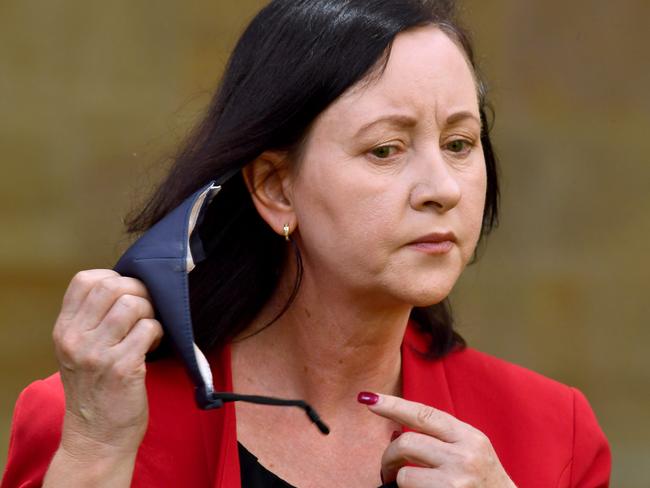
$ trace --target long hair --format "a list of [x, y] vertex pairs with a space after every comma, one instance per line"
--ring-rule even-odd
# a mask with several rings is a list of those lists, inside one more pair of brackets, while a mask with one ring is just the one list
[[[431, 0], [273, 0], [255, 16], [240, 38], [229, 60], [220, 84], [204, 117], [179, 150], [169, 171], [144, 207], [127, 218], [127, 231], [134, 234], [145, 231], [204, 184], [241, 169], [267, 150], [274, 149], [295, 153], [304, 141], [315, 118], [349, 88], [374, 73], [381, 74], [388, 60], [392, 43], [399, 33], [419, 26], [436, 25], [462, 48], [477, 77], [479, 106], [483, 127], [481, 139], [486, 161], [487, 185], [481, 239], [497, 224], [499, 195], [496, 160], [489, 137], [486, 91], [476, 68], [470, 38], [456, 20], [453, 1]], [[299, 248], [288, 254], [285, 241], [271, 229], [256, 211], [240, 171], [224, 185], [207, 213], [202, 228], [202, 237], [210, 249], [209, 256], [190, 273], [190, 296], [196, 343], [205, 350], [226, 343], [245, 329], [268, 300], [276, 287], [287, 259], [296, 259], [298, 264], [293, 293], [283, 309], [289, 307], [300, 284], [302, 268]], [[411, 316], [430, 338], [429, 356], [440, 357], [457, 346], [464, 346], [464, 339], [454, 331], [450, 303], [446, 300], [432, 306], [414, 308]]]

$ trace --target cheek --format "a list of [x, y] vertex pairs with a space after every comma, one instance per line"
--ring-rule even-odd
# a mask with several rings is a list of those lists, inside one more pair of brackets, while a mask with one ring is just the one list
[[470, 260], [480, 236], [485, 204], [485, 198], [487, 186], [487, 180], [485, 164], [477, 165], [477, 170], [465, 178], [464, 183], [463, 197], [461, 201], [460, 209], [464, 230], [463, 260], [465, 264]]
[[324, 171], [320, 165], [305, 174], [295, 192], [295, 206], [301, 237], [307, 252], [318, 256], [319, 261], [330, 261], [345, 273], [361, 273], [361, 269], [372, 274], [380, 271], [381, 265], [390, 247], [390, 230], [395, 231], [400, 220], [399, 209], [405, 205], [400, 202], [395, 179], [376, 175], [369, 175], [367, 171], [363, 172], [356, 166], [351, 164], [337, 171]]

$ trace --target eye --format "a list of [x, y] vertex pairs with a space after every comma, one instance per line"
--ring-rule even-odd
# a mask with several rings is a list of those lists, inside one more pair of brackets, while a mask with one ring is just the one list
[[465, 139], [455, 139], [446, 144], [445, 148], [456, 154], [463, 154], [469, 152], [472, 148], [474, 144], [472, 142]]
[[393, 155], [397, 151], [397, 147], [393, 145], [384, 145], [375, 148], [371, 150], [371, 154], [376, 157], [380, 159], [386, 159]]

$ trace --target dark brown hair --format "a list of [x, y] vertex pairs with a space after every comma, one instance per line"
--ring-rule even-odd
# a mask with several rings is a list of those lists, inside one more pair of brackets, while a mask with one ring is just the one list
[[[423, 25], [437, 25], [463, 49], [476, 74], [480, 113], [483, 125], [481, 137], [487, 172], [487, 187], [481, 239], [497, 224], [499, 194], [496, 159], [490, 143], [485, 88], [476, 69], [470, 38], [457, 21], [453, 2], [436, 0], [274, 0], [261, 10], [245, 30], [232, 53], [221, 82], [205, 116], [179, 151], [169, 172], [144, 207], [126, 220], [129, 233], [144, 232], [191, 194], [211, 180], [219, 180], [229, 173], [237, 172], [224, 186], [207, 213], [202, 228], [202, 237], [209, 249], [209, 256], [190, 273], [190, 295], [196, 343], [204, 350], [224, 343], [243, 331], [269, 299], [277, 284], [286, 259], [292, 258], [283, 237], [277, 235], [258, 214], [239, 170], [268, 149], [295, 151], [303, 142], [314, 119], [344, 92], [377, 69], [381, 72], [387, 62], [393, 40], [400, 32]], [[431, 307], [414, 307], [411, 316], [430, 338], [429, 356], [439, 357], [465, 342], [455, 331], [449, 301], [445, 300]], [[298, 268], [293, 294], [282, 311], [288, 308], [300, 284], [302, 269], [299, 249], [294, 247]]]

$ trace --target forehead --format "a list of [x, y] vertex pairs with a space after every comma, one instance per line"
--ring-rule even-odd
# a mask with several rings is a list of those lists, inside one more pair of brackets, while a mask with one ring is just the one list
[[458, 110], [467, 110], [478, 115], [478, 103], [475, 77], [461, 48], [448, 37], [445, 33], [435, 26], [424, 26], [401, 33], [394, 40], [386, 67], [381, 76], [372, 78], [368, 81], [364, 80], [351, 88], [335, 101], [320, 117], [324, 125], [339, 124], [342, 116], [349, 121], [367, 121], [390, 110], [408, 111], [418, 118], [444, 118], [448, 113]]

